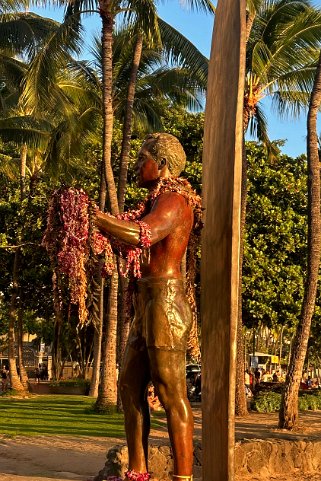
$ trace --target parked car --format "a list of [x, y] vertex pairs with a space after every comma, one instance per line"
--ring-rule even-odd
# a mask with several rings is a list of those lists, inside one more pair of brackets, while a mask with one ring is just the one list
[[187, 391], [188, 399], [192, 402], [201, 402], [201, 366], [198, 364], [190, 364], [186, 366], [186, 377]]

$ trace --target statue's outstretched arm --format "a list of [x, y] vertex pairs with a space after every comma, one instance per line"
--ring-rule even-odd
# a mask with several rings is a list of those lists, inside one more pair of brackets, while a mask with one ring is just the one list
[[[150, 213], [140, 220], [148, 225], [151, 231], [151, 245], [155, 244], [167, 236], [182, 220], [183, 213], [186, 208], [186, 202], [184, 198], [178, 194], [173, 192], [169, 192], [161, 195], [157, 198]], [[134, 246], [138, 246], [140, 242], [140, 227], [138, 223], [131, 221], [120, 220], [108, 214], [97, 211], [95, 224], [102, 232], [107, 233], [120, 240]]]

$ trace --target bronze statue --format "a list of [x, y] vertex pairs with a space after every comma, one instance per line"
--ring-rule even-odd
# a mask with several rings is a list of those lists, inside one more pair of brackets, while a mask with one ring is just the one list
[[[181, 270], [181, 264], [194, 223], [193, 203], [197, 197], [186, 180], [177, 177], [184, 168], [186, 159], [185, 153], [179, 141], [173, 135], [162, 133], [148, 135], [139, 151], [136, 169], [139, 186], [148, 188], [153, 194], [140, 222], [118, 219], [99, 211], [96, 214], [96, 225], [100, 230], [127, 244], [143, 247], [141, 278], [137, 280], [134, 301], [135, 315], [132, 323], [120, 377], [120, 387], [125, 416], [125, 425], [129, 456], [129, 467], [125, 477], [140, 481], [148, 480], [150, 476], [147, 470], [148, 437], [150, 429], [150, 420], [146, 389], [151, 380], [154, 384], [156, 392], [166, 412], [170, 439], [174, 458], [174, 470], [173, 479], [177, 481], [192, 480], [193, 452], [193, 415], [187, 396], [185, 367], [186, 343], [192, 320], [191, 308], [187, 300]], [[141, 242], [142, 230], [141, 223], [149, 233], [149, 244]]]

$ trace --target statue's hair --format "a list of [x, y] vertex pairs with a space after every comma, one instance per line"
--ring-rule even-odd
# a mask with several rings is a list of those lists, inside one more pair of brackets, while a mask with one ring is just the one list
[[182, 146], [178, 139], [174, 136], [170, 134], [166, 133], [154, 133], [146, 136], [143, 144], [147, 143], [146, 147], [156, 162], [160, 165], [161, 161], [164, 159], [166, 160], [168, 168], [171, 174], [176, 177], [184, 170], [186, 162], [186, 155]]

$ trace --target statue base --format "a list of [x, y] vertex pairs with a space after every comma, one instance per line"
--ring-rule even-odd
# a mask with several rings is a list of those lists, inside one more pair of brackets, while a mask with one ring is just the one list
[[[169, 445], [164, 444], [162, 445], [149, 445], [149, 454], [148, 465], [153, 481], [171, 481], [173, 472], [173, 461], [171, 449]], [[116, 445], [108, 451], [105, 466], [94, 479], [94, 481], [104, 481], [110, 476], [115, 476], [124, 479], [126, 470], [128, 469], [128, 451], [126, 445]], [[196, 443], [194, 446], [194, 465], [193, 472], [195, 481], [201, 480], [201, 445]]]

